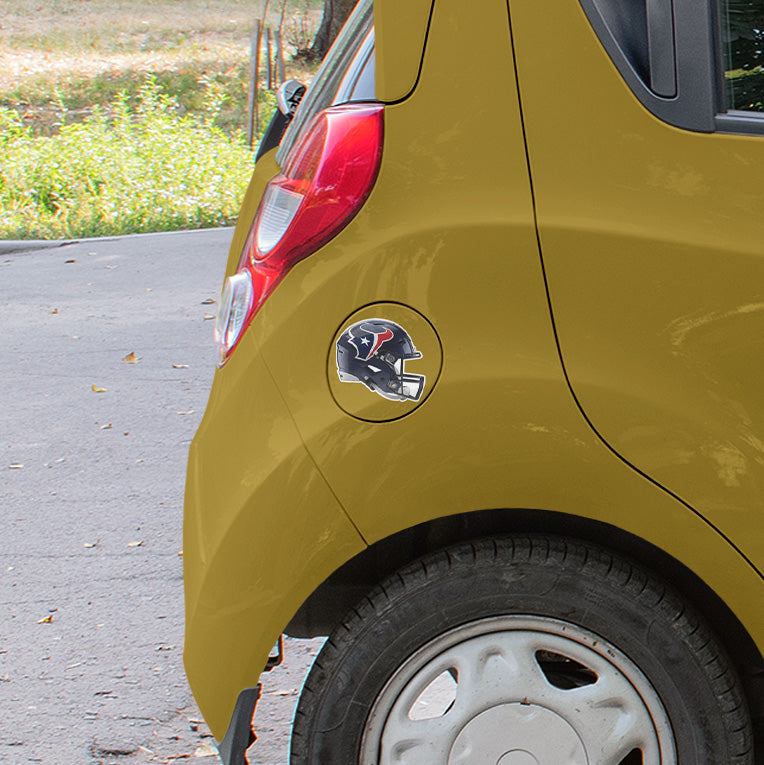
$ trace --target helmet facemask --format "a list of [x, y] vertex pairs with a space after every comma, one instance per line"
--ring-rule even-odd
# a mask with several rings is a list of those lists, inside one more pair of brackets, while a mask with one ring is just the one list
[[[394, 374], [391, 375], [387, 384], [391, 392], [395, 394], [397, 400], [409, 400], [418, 401], [423, 391], [425, 379], [424, 376], [404, 372], [404, 358], [399, 358], [393, 365]], [[421, 358], [421, 354], [417, 353], [415, 356], [406, 358]]]

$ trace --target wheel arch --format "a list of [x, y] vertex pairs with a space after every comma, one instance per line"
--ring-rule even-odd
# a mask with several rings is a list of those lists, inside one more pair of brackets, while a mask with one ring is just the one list
[[400, 568], [425, 555], [453, 544], [483, 537], [521, 533], [546, 533], [596, 544], [633, 561], [669, 582], [703, 616], [727, 651], [743, 683], [753, 719], [755, 736], [759, 746], [764, 745], [764, 658], [742, 623], [721, 598], [692, 570], [664, 550], [616, 526], [572, 514], [534, 509], [491, 509], [441, 517], [407, 528], [374, 543], [349, 560], [326, 579], [302, 605], [284, 631], [292, 637], [312, 637], [329, 634], [351, 609], [375, 587]]

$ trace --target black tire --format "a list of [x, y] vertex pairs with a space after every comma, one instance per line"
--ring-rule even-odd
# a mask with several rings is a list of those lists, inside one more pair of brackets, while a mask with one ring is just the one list
[[[613, 677], [633, 676], [623, 687], [626, 700], [645, 698], [646, 719], [666, 720], [663, 730], [655, 723], [661, 753], [670, 743], [677, 756], [642, 756], [636, 749], [619, 761], [626, 765], [677, 762], [681, 765], [750, 765], [753, 761], [751, 726], [746, 704], [733, 668], [710, 630], [670, 587], [633, 564], [592, 545], [551, 537], [523, 537], [467, 542], [430, 555], [400, 570], [354, 609], [328, 639], [308, 675], [295, 714], [291, 746], [291, 765], [353, 765], [360, 761], [362, 743], [366, 747], [362, 765], [376, 765], [376, 741], [396, 734], [390, 704], [403, 703], [387, 700], [396, 687], [429, 667], [424, 659], [445, 644], [457, 653], [473, 650], [472, 635], [480, 633], [482, 639], [517, 641], [529, 632], [512, 632], [505, 619], [527, 618], [546, 639], [546, 623], [561, 642], [567, 626], [582, 636], [569, 644], [589, 643], [587, 649], [597, 662], [607, 662], [609, 654], [622, 656], [614, 663]], [[506, 686], [506, 697], [498, 706], [509, 711], [529, 702], [517, 688]], [[574, 651], [577, 660], [564, 659], [569, 667], [588, 667], [589, 662]], [[551, 690], [556, 698], [569, 699], [568, 690]], [[586, 749], [588, 761], [597, 764], [597, 754]], [[547, 651], [531, 654], [540, 664]]]

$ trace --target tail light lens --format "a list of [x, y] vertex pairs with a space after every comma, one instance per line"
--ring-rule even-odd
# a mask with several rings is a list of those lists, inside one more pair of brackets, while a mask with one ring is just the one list
[[287, 157], [283, 171], [268, 183], [252, 226], [236, 274], [227, 280], [221, 299], [216, 326], [216, 337], [220, 352], [220, 367], [226, 361], [259, 308], [292, 266], [317, 250], [335, 236], [350, 222], [369, 196], [377, 177], [383, 146], [383, 107], [378, 104], [349, 104], [329, 108], [320, 113]]

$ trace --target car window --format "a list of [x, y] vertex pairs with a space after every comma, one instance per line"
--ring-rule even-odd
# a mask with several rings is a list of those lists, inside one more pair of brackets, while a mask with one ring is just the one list
[[[370, 43], [373, 52], [373, 0], [361, 0], [335, 41], [318, 70], [299, 106], [292, 121], [283, 138], [276, 156], [277, 162], [283, 167], [285, 159], [303, 128], [307, 126], [320, 111], [336, 103], [349, 100], [368, 100], [373, 97], [373, 55], [364, 55]], [[357, 87], [351, 87], [346, 98], [338, 99], [338, 94], [342, 95], [344, 82], [349, 78], [359, 82], [364, 78], [364, 70], [369, 70], [369, 61], [372, 72], [371, 77], [372, 88], [370, 96], [365, 92], [360, 99], [356, 95]], [[364, 82], [370, 81], [367, 73]]]
[[372, 27], [363, 42], [340, 85], [333, 101], [336, 104], [348, 102], [366, 101], [375, 100], [375, 64], [374, 31]]
[[721, 9], [721, 36], [724, 70], [724, 87], [725, 105], [727, 110], [751, 111], [760, 112], [764, 111], [764, 0], [722, 0]]

